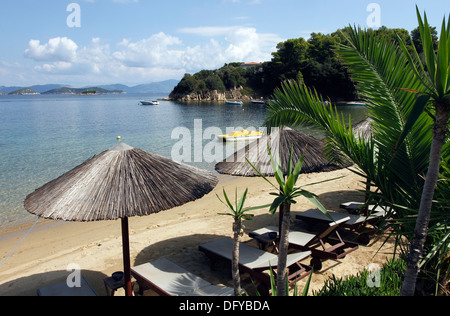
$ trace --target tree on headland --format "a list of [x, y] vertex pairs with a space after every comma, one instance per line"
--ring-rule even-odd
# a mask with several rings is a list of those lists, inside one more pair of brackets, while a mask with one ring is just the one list
[[[333, 48], [338, 44], [342, 44], [345, 40], [345, 35], [347, 27], [330, 34], [312, 33], [310, 39], [299, 38], [289, 39], [277, 45], [276, 51], [272, 53], [272, 59], [259, 66], [244, 69], [239, 62], [226, 64], [218, 70], [202, 70], [195, 74], [186, 74], [171, 94], [171, 97], [183, 96], [193, 93], [201, 94], [213, 90], [223, 91], [223, 89], [230, 90], [241, 87], [245, 89], [243, 93], [252, 97], [270, 97], [277, 88], [281, 88], [282, 83], [288, 80], [304, 81], [307, 86], [315, 89], [322, 95], [333, 100], [353, 100], [358, 98], [357, 90], [342, 60], [334, 53]], [[418, 45], [416, 31], [413, 31], [411, 41], [408, 30], [402, 29], [391, 29], [383, 26], [376, 30], [372, 30], [376, 37], [387, 40], [395, 40], [398, 35], [404, 40], [409, 50], [413, 44]]]

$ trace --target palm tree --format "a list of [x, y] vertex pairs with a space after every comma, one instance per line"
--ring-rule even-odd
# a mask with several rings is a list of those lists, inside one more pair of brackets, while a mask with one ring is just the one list
[[273, 215], [279, 207], [282, 215], [281, 231], [279, 233], [279, 248], [277, 270], [277, 296], [286, 296], [288, 293], [286, 284], [287, 284], [286, 270], [287, 266], [287, 257], [289, 245], [290, 219], [291, 221], [290, 210], [290, 205], [296, 203], [295, 199], [300, 196], [307, 198], [311, 202], [321, 211], [332, 219], [323, 205], [318, 201], [313, 193], [295, 186], [299, 177], [303, 165], [304, 155], [299, 159], [295, 166], [293, 166], [292, 159], [292, 147], [286, 175], [284, 174], [279, 157], [276, 160], [272, 155], [270, 148], [268, 148], [271, 163], [278, 186], [269, 181], [262, 173], [255, 168], [247, 158], [247, 161], [261, 177], [274, 187], [278, 192], [270, 194], [276, 197], [270, 207], [269, 212]]
[[[318, 94], [301, 83], [288, 82], [275, 91], [274, 101], [269, 104], [269, 111], [265, 125], [270, 126], [294, 125], [302, 122], [315, 125], [325, 130], [327, 134], [328, 150], [334, 159], [346, 158], [354, 162], [359, 168], [358, 173], [370, 180], [371, 185], [376, 186], [385, 203], [395, 207], [397, 213], [389, 215], [396, 217], [397, 233], [412, 240], [413, 230], [408, 226], [414, 226], [410, 219], [420, 208], [421, 195], [429, 187], [433, 187], [436, 183], [431, 173], [424, 182], [423, 177], [431, 167], [437, 175], [439, 168], [440, 151], [436, 150], [445, 142], [446, 125], [448, 120], [448, 55], [449, 49], [448, 30], [441, 33], [440, 51], [447, 53], [447, 57], [440, 55], [434, 57], [429, 49], [427, 58], [441, 64], [430, 68], [435, 69], [432, 76], [425, 77], [426, 71], [417, 63], [418, 57], [411, 58], [404, 45], [400, 48], [398, 44], [377, 38], [373, 32], [349, 27], [342, 34], [348, 43], [340, 45], [334, 50], [347, 66], [362, 98], [366, 102], [372, 122], [373, 134], [372, 138], [354, 137], [351, 124], [347, 127], [344, 119], [333, 106], [327, 106], [324, 101]], [[418, 97], [409, 91], [432, 91], [430, 83], [439, 81], [445, 92], [442, 96], [436, 93]], [[428, 111], [423, 111], [429, 100], [440, 100], [439, 110], [435, 105], [435, 116], [430, 116]], [[436, 142], [432, 128], [434, 124], [440, 128], [435, 128], [434, 134], [441, 138]], [[426, 233], [421, 230], [421, 236], [426, 238]], [[430, 47], [426, 40], [424, 47]], [[428, 226], [423, 220], [418, 220]]]
[[257, 207], [244, 208], [244, 204], [248, 193], [248, 189], [245, 190], [238, 203], [237, 196], [237, 190], [236, 188], [235, 201], [235, 205], [233, 206], [228, 197], [225, 190], [223, 190], [224, 198], [226, 202], [222, 201], [218, 195], [216, 195], [223, 204], [228, 207], [228, 213], [219, 213], [219, 215], [223, 215], [232, 216], [234, 220], [233, 225], [233, 243], [232, 266], [232, 274], [235, 292], [235, 296], [239, 296], [242, 292], [240, 281], [239, 266], [239, 250], [240, 238], [243, 229], [242, 220], [252, 220], [254, 216], [253, 214], [247, 214], [247, 212], [253, 210], [266, 207], [270, 205], [256, 206]]
[[434, 51], [431, 29], [425, 12], [424, 22], [417, 7], [416, 7], [422, 44], [424, 52], [427, 70], [423, 66], [415, 49], [412, 56], [400, 39], [401, 46], [409, 61], [409, 65], [426, 89], [415, 92], [423, 97], [418, 99], [416, 105], [412, 112], [411, 116], [405, 127], [403, 135], [407, 135], [409, 127], [415, 123], [417, 116], [424, 112], [425, 107], [430, 107], [434, 114], [433, 140], [431, 145], [428, 170], [422, 193], [420, 206], [415, 228], [414, 236], [407, 261], [407, 268], [403, 285], [401, 295], [408, 296], [414, 295], [419, 268], [418, 264], [424, 253], [424, 246], [426, 240], [434, 194], [439, 175], [442, 150], [446, 140], [450, 108], [450, 15], [447, 26], [444, 18], [437, 52]]

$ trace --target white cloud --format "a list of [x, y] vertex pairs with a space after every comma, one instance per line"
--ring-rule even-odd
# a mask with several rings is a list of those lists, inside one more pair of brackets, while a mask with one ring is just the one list
[[98, 38], [93, 38], [89, 44], [80, 47], [71, 39], [64, 37], [51, 38], [47, 43], [41, 44], [39, 40], [31, 40], [25, 53], [26, 57], [38, 63], [33, 69], [38, 73], [54, 76], [64, 76], [68, 79], [81, 78], [84, 83], [110, 83], [115, 82], [138, 83], [181, 78], [186, 72], [194, 73], [203, 69], [216, 69], [226, 63], [241, 61], [245, 62], [250, 61], [261, 62], [269, 60], [276, 46], [282, 39], [274, 34], [260, 34], [255, 28], [235, 26], [228, 27], [204, 27], [179, 29], [179, 33], [206, 37], [208, 41], [200, 41], [194, 46], [187, 45], [178, 37], [161, 32], [144, 39], [133, 41], [127, 38], [112, 46]]
[[154, 35], [149, 38], [134, 42], [124, 39], [120, 44], [121, 49], [113, 54], [114, 57], [125, 65], [131, 67], [153, 67], [160, 66], [175, 67], [180, 66], [178, 62], [183, 52], [180, 50], [172, 49], [173, 46], [181, 45], [182, 43], [180, 39], [160, 32], [160, 33]]
[[39, 40], [29, 40], [29, 48], [25, 52], [25, 56], [29, 58], [33, 59], [37, 61], [45, 61], [49, 62], [53, 61], [57, 62], [62, 61], [69, 62], [73, 61], [76, 57], [76, 52], [78, 48], [77, 44], [72, 40], [65, 37], [58, 37], [50, 39], [46, 44], [41, 45]]
[[[211, 38], [211, 42], [215, 42], [215, 45], [209, 45], [209, 50], [215, 51], [214, 54], [218, 56], [222, 57], [221, 63], [233, 61], [267, 61], [271, 59], [271, 54], [275, 49], [277, 44], [284, 40], [275, 34], [265, 33], [258, 33], [255, 28], [238, 26], [228, 26], [226, 27], [209, 27], [183, 28], [178, 31], [181, 33], [192, 34]], [[221, 45], [214, 41], [217, 37], [225, 40], [225, 44]], [[217, 66], [221, 66], [218, 61]], [[204, 51], [208, 54], [207, 50]]]

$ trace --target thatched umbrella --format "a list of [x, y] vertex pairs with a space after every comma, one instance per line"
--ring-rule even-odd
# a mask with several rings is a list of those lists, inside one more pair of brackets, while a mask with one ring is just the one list
[[[216, 171], [222, 174], [226, 174], [236, 176], [254, 177], [259, 175], [247, 161], [246, 158], [265, 176], [274, 176], [274, 171], [271, 164], [268, 149], [268, 144], [274, 158], [279, 157], [281, 166], [285, 175], [288, 171], [289, 160], [292, 148], [292, 165], [294, 166], [304, 154], [304, 162], [300, 173], [326, 172], [344, 168], [333, 164], [324, 156], [324, 145], [322, 141], [306, 134], [289, 128], [285, 128], [273, 132], [249, 144], [221, 162], [215, 165]], [[281, 224], [283, 216], [283, 212], [280, 207], [279, 221], [281, 234]]]
[[128, 217], [143, 216], [170, 209], [200, 198], [211, 191], [218, 183], [217, 177], [210, 173], [193, 167], [177, 163], [167, 158], [131, 147], [123, 143], [119, 144], [91, 159], [38, 189], [24, 200], [25, 209], [31, 213], [44, 218], [57, 220], [85, 222], [89, 221], [112, 220], [122, 219], [122, 230], [125, 286], [126, 294], [131, 296], [131, 272], [128, 234]]
[[301, 173], [326, 172], [342, 168], [332, 163], [324, 156], [324, 145], [322, 141], [306, 134], [289, 128], [285, 128], [271, 133], [249, 144], [228, 157], [223, 161], [215, 165], [215, 169], [220, 173], [236, 176], [254, 177], [259, 175], [246, 160], [246, 157], [264, 176], [273, 176], [274, 172], [270, 160], [268, 149], [268, 145], [275, 159], [279, 153], [280, 161], [284, 174], [287, 174], [288, 164], [292, 146], [293, 151], [292, 156], [293, 166], [304, 155], [304, 161]]
[[[373, 137], [374, 132], [373, 131], [373, 119], [369, 118], [366, 119], [361, 121], [355, 125], [353, 127], [353, 131], [354, 135], [357, 139], [360, 138], [366, 140], [364, 141], [369, 141], [370, 138]], [[369, 200], [369, 196], [371, 188], [370, 181], [367, 177], [366, 185], [365, 200], [365, 205]], [[363, 214], [367, 214], [368, 216], [368, 206], [366, 205], [362, 211], [363, 211]]]
[[366, 119], [361, 121], [353, 126], [353, 131], [356, 138], [361, 137], [366, 140], [370, 139], [371, 136], [373, 136], [373, 131], [372, 127], [373, 121], [370, 117]]

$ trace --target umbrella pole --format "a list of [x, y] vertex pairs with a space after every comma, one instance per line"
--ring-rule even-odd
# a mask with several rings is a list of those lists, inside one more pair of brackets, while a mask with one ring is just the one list
[[131, 272], [130, 255], [129, 243], [129, 239], [128, 218], [127, 217], [123, 218], [122, 219], [122, 234], [123, 252], [124, 274], [125, 288], [125, 292], [126, 296], [132, 296]]

